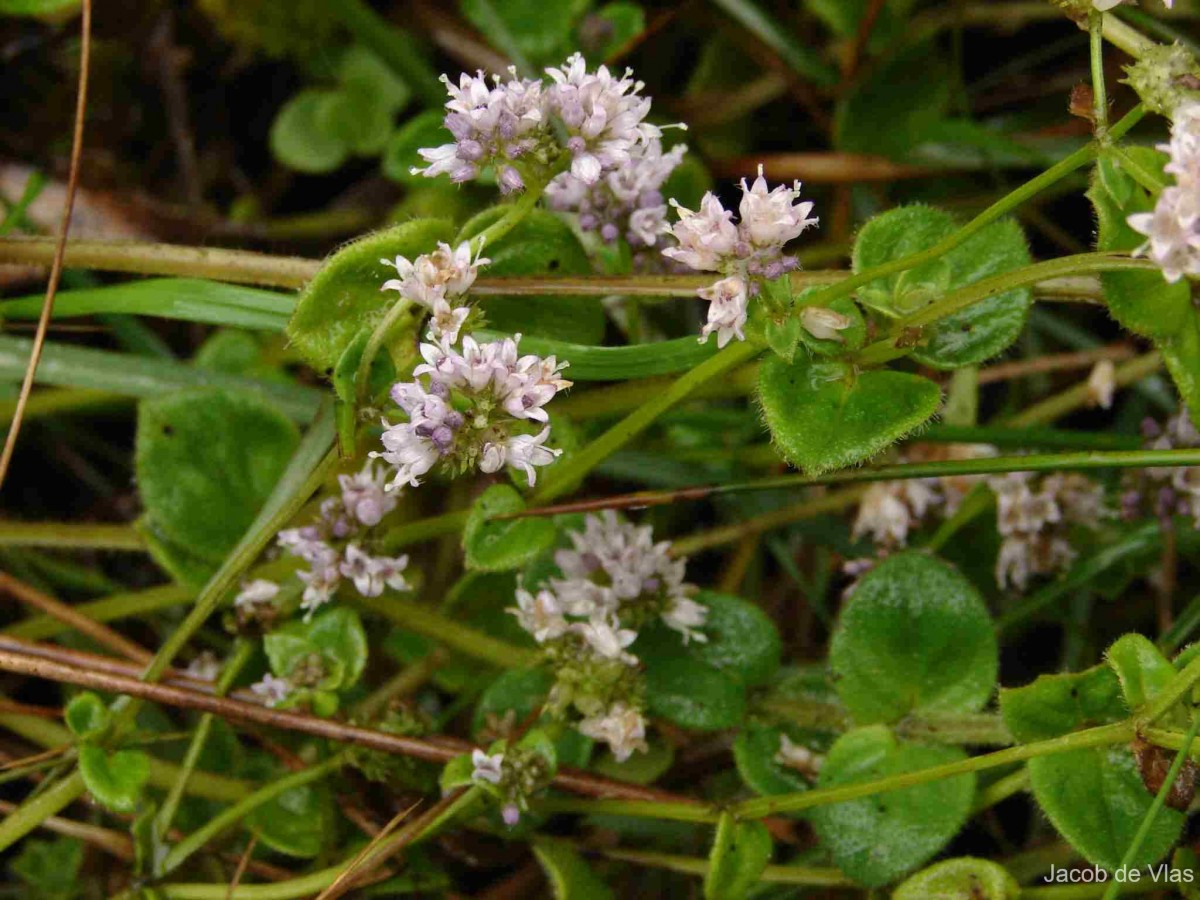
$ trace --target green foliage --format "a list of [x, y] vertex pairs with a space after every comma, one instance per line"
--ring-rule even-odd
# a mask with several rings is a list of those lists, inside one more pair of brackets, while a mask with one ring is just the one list
[[273, 404], [250, 393], [216, 389], [203, 389], [170, 394], [141, 402], [138, 415], [135, 466], [148, 529], [158, 543], [156, 557], [172, 571], [203, 577], [215, 569], [245, 532], [281, 476], [300, 440], [296, 427]]
[[85, 744], [78, 747], [79, 771], [88, 790], [99, 803], [111, 810], [121, 813], [129, 813], [135, 810], [145, 784], [149, 776], [149, 757], [141, 750], [125, 749], [110, 753], [98, 745]]
[[306, 620], [292, 620], [268, 633], [263, 640], [264, 649], [275, 676], [296, 679], [298, 671], [303, 671], [307, 680], [289, 700], [311, 699], [315, 709], [327, 710], [328, 715], [337, 707], [337, 693], [356, 684], [366, 665], [368, 650], [366, 635], [357, 612], [345, 606], [336, 606], [320, 612]]
[[708, 613], [703, 630], [706, 640], [689, 642], [683, 649], [691, 657], [729, 674], [750, 686], [761, 685], [770, 679], [778, 669], [781, 655], [781, 644], [777, 628], [760, 608], [741, 598], [709, 591], [702, 591], [693, 599], [707, 607]]
[[[496, 728], [519, 731], [533, 713], [542, 706], [554, 682], [552, 675], [544, 668], [512, 669], [504, 672], [489, 685], [480, 696], [472, 718], [472, 732], [479, 738]], [[594, 742], [574, 729], [566, 729], [554, 743], [556, 760], [562, 764], [580, 767], [587, 765]], [[538, 721], [545, 721], [545, 717], [540, 717]]]
[[893, 900], [1017, 900], [1020, 893], [1020, 885], [1002, 866], [988, 860], [969, 857], [961, 857], [940, 862], [912, 876], [899, 885], [892, 896]]
[[[1107, 746], [1080, 749], [1029, 759], [1027, 766], [1035, 798], [1056, 829], [1088, 861], [1111, 870], [1122, 864], [1123, 858], [1153, 801], [1140, 776], [1133, 755], [1127, 747]], [[1120, 720], [1126, 716], [1121, 694], [1121, 683], [1110, 667], [1099, 666], [1077, 674], [1041, 676], [1029, 686], [1001, 691], [1000, 704], [1005, 723], [1016, 739], [1025, 742], [1048, 739], [1077, 729]], [[1161, 809], [1131, 866], [1141, 867], [1159, 860], [1178, 839], [1184, 816], [1174, 809]]]
[[82, 692], [71, 699], [64, 712], [64, 721], [77, 739], [83, 742], [95, 741], [103, 736], [111, 724], [111, 713], [99, 696], [91, 692]]
[[739, 774], [746, 785], [760, 795], [770, 795], [802, 792], [809, 789], [809, 783], [799, 772], [776, 761], [780, 749], [783, 730], [777, 727], [760, 724], [749, 724], [740, 730], [733, 744], [734, 761]]
[[[492, 261], [487, 268], [488, 276], [512, 276], [543, 275], [563, 276], [591, 274], [592, 265], [581, 243], [563, 219], [548, 211], [534, 210], [501, 239], [484, 248], [484, 256]], [[487, 297], [482, 306], [490, 327], [500, 331], [586, 344], [600, 344], [605, 328], [605, 316], [597, 298], [569, 295], [551, 297], [522, 296]], [[460, 230], [458, 241], [474, 237], [503, 216], [508, 207], [501, 205], [484, 210], [468, 221]]]
[[553, 520], [547, 517], [534, 517], [496, 521], [492, 521], [492, 517], [518, 512], [525, 509], [524, 501], [515, 489], [507, 485], [494, 485], [482, 494], [473, 505], [464, 530], [463, 537], [466, 565], [471, 569], [486, 571], [503, 571], [517, 569], [547, 549], [555, 541], [556, 531]]
[[592, 771], [605, 777], [634, 784], [646, 785], [654, 783], [657, 779], [669, 771], [675, 759], [675, 752], [672, 744], [661, 740], [649, 740], [646, 752], [636, 752], [623, 762], [618, 762], [608, 750], [603, 753], [591, 764]]
[[24, 842], [19, 853], [9, 864], [9, 870], [34, 892], [31, 896], [47, 900], [71, 900], [80, 893], [79, 872], [84, 857], [84, 845], [82, 841], [67, 837], [59, 837], [51, 841], [33, 839]]
[[63, 18], [79, 11], [81, 4], [81, 0], [0, 0], [0, 15], [7, 16], [27, 16], [51, 19]]
[[[814, 808], [809, 815], [814, 828], [841, 871], [868, 888], [882, 886], [925, 862], [940, 850], [957, 834], [967, 819], [975, 789], [975, 774], [970, 773], [855, 800]], [[957, 747], [920, 745], [901, 742], [885, 726], [877, 725], [848, 731], [832, 747], [821, 770], [818, 787], [825, 788], [861, 783], [966, 759], [966, 754]]]
[[685, 728], [708, 731], [732, 727], [740, 723], [745, 709], [745, 689], [737, 679], [698, 660], [682, 656], [646, 659], [646, 693], [648, 710], [652, 715], [659, 716]]
[[[1001, 220], [988, 226], [938, 259], [868, 284], [858, 292], [864, 304], [886, 316], [910, 314], [937, 299], [946, 292], [1032, 263], [1021, 227], [1014, 220]], [[1019, 289], [995, 295], [941, 319], [926, 328], [913, 358], [936, 368], [949, 369], [979, 363], [1006, 350], [1023, 330], [1033, 298], [1029, 289]], [[860, 272], [927, 249], [952, 235], [959, 227], [950, 213], [931, 207], [914, 205], [895, 208], [868, 221], [857, 235], [852, 256], [853, 270]]]
[[269, 802], [255, 808], [246, 819], [246, 826], [263, 844], [278, 852], [302, 859], [312, 859], [318, 856], [330, 837], [326, 801], [319, 788], [312, 785], [301, 785], [283, 792]]
[[1126, 704], [1131, 711], [1136, 711], [1157, 695], [1175, 676], [1176, 669], [1150, 640], [1139, 634], [1126, 634], [1111, 645], [1106, 655], [1107, 661], [1118, 677]]
[[[411, 258], [435, 250], [438, 242], [451, 240], [454, 234], [450, 223], [440, 220], [415, 220], [364, 236], [344, 246], [330, 257], [317, 275], [302, 292], [287, 329], [288, 337], [307, 363], [320, 373], [331, 375], [342, 356], [363, 331], [372, 331], [397, 300], [396, 294], [381, 292], [380, 286], [391, 270], [379, 261], [400, 256]], [[415, 322], [401, 322], [385, 344], [398, 371], [404, 370], [414, 351], [401, 337], [412, 336]]]
[[983, 601], [970, 582], [948, 564], [911, 550], [888, 558], [862, 577], [844, 608], [830, 645], [830, 661], [839, 697], [859, 723], [893, 722], [911, 713], [969, 713], [983, 708], [995, 689], [999, 654], [993, 625]]
[[539, 838], [533, 842], [534, 855], [543, 869], [550, 884], [555, 900], [609, 900], [614, 896], [611, 890], [604, 884], [578, 852], [566, 842], [547, 838]]
[[549, 4], [533, 0], [460, 0], [460, 7], [465, 17], [503, 50], [501, 34], [506, 34], [520, 55], [537, 65], [561, 61], [559, 57], [565, 57], [576, 19], [590, 6], [590, 0], [568, 0]]
[[757, 885], [760, 877], [770, 860], [773, 850], [771, 834], [761, 821], [736, 822], [727, 819], [718, 825], [709, 860], [709, 867], [704, 880], [704, 895], [707, 900], [744, 900]]
[[942, 394], [935, 383], [919, 376], [888, 370], [857, 372], [843, 363], [798, 359], [792, 366], [773, 356], [762, 364], [759, 387], [760, 402], [775, 444], [788, 460], [808, 474], [818, 474], [866, 460], [927, 421], [937, 409]]

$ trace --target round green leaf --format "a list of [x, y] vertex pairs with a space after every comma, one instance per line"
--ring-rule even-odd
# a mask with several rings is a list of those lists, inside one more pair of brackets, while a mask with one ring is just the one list
[[[1147, 337], [1166, 340], [1178, 334], [1195, 314], [1192, 308], [1190, 283], [1185, 279], [1170, 285], [1159, 271], [1102, 272], [1101, 278], [1107, 309], [1124, 328]], [[1133, 230], [1127, 223], [1128, 215], [1151, 211], [1155, 204], [1148, 192], [1123, 170], [1121, 162], [1113, 157], [1103, 157], [1097, 164], [1092, 184], [1087, 194], [1095, 209], [1098, 223], [1097, 249], [1104, 251], [1132, 251], [1146, 242], [1145, 236]], [[1150, 170], [1161, 174], [1167, 156], [1149, 147], [1129, 147], [1124, 150], [1139, 164]]]
[[315, 653], [321, 657], [329, 674], [329, 682], [321, 685], [324, 690], [336, 690], [348, 688], [357, 682], [366, 664], [368, 653], [366, 635], [357, 612], [345, 606], [336, 606], [316, 614], [309, 620], [293, 620], [267, 634], [263, 640], [264, 649], [274, 674], [287, 678], [298, 663]]
[[375, 155], [382, 151], [392, 131], [392, 112], [384, 95], [364, 87], [345, 87], [340, 90], [328, 93], [316, 109], [316, 123], [317, 127], [340, 142], [352, 152], [359, 155]]
[[605, 750], [592, 764], [591, 768], [596, 773], [609, 778], [634, 784], [649, 785], [670, 770], [675, 758], [675, 752], [673, 746], [665, 741], [654, 739], [648, 741], [648, 751], [635, 753], [623, 762], [618, 762], [609, 750]]
[[[560, 276], [592, 274], [592, 266], [582, 245], [566, 222], [551, 212], [535, 209], [500, 240], [484, 248], [484, 256], [492, 261], [486, 270], [488, 276], [556, 275]], [[490, 297], [484, 301], [483, 310], [490, 326], [496, 330], [585, 344], [599, 344], [604, 337], [605, 315], [597, 298], [567, 295], [550, 298], [532, 296]], [[508, 207], [501, 205], [484, 210], [467, 222], [460, 233], [459, 240], [475, 236], [506, 213]]]
[[[813, 808], [810, 814], [814, 829], [840, 869], [857, 882], [868, 887], [882, 886], [925, 862], [949, 843], [967, 821], [975, 789], [975, 775], [970, 773], [850, 801]], [[957, 747], [908, 744], [900, 742], [885, 726], [877, 725], [849, 731], [834, 744], [824, 762], [818, 782], [820, 789], [874, 781], [887, 777], [966, 759], [965, 751]]]
[[888, 558], [861, 579], [843, 610], [831, 643], [830, 661], [838, 694], [858, 723], [893, 722], [911, 713], [969, 713], [983, 708], [995, 689], [998, 664], [998, 650], [993, 623], [983, 601], [971, 583], [947, 563], [911, 550]]
[[755, 888], [772, 855], [773, 847], [770, 833], [762, 821], [750, 820], [718, 825], [704, 882], [704, 895], [707, 900], [742, 900]]
[[496, 47], [506, 52], [510, 49], [502, 41], [511, 41], [519, 53], [538, 62], [557, 62], [569, 41], [574, 22], [590, 5], [589, 0], [563, 0], [553, 3], [546, 3], [541, 0], [461, 0], [460, 8], [464, 16], [483, 34], [489, 36]]
[[745, 689], [736, 679], [697, 660], [684, 657], [646, 660], [646, 698], [649, 712], [686, 728], [709, 731], [733, 727], [739, 724], [745, 712]]
[[[420, 219], [370, 234], [344, 246], [330, 257], [320, 271], [302, 292], [287, 329], [287, 336], [309, 365], [328, 376], [347, 347], [362, 330], [374, 328], [396, 301], [397, 294], [381, 292], [381, 285], [395, 272], [379, 260], [403, 256], [411, 259], [434, 250], [439, 241], [449, 241], [454, 237], [450, 222], [433, 219]], [[399, 368], [400, 354], [393, 351], [393, 359]]]
[[801, 773], [775, 761], [781, 745], [782, 728], [752, 723], [740, 731], [733, 745], [733, 754], [736, 767], [744, 783], [761, 796], [801, 792], [810, 789], [810, 784]]
[[611, 900], [613, 893], [600, 879], [575, 849], [565, 842], [547, 838], [538, 838], [533, 843], [534, 854], [545, 872], [552, 889], [555, 900]]
[[376, 94], [385, 106], [389, 115], [399, 110], [411, 100], [412, 93], [407, 84], [398, 77], [393, 69], [375, 54], [361, 45], [354, 45], [346, 50], [338, 66], [338, 80], [344, 86], [351, 89]]
[[1133, 633], [1124, 635], [1111, 645], [1106, 655], [1107, 661], [1118, 677], [1128, 708], [1133, 712], [1148, 702], [1174, 678], [1176, 670], [1154, 643], [1142, 635]]
[[283, 472], [300, 439], [295, 425], [276, 407], [252, 393], [200, 388], [143, 400], [139, 406], [135, 460], [137, 479], [146, 516], [155, 534], [181, 548], [191, 557], [218, 564], [246, 531]]
[[[955, 230], [953, 217], [945, 211], [924, 205], [915, 204], [895, 208], [872, 218], [859, 231], [852, 250], [851, 265], [855, 273], [866, 271], [931, 247], [947, 237]], [[860, 288], [859, 295], [869, 307], [894, 314], [912, 311], [946, 290], [950, 285], [951, 268], [938, 259], [873, 281]]]
[[708, 616], [702, 630], [707, 640], [690, 642], [687, 648], [689, 653], [697, 659], [738, 678], [748, 685], [760, 685], [769, 680], [779, 668], [781, 654], [781, 643], [777, 628], [771, 620], [759, 607], [738, 597], [702, 590], [694, 599], [708, 608]]
[[[330, 822], [321, 794], [321, 788], [315, 785], [302, 785], [286, 791], [256, 808], [246, 817], [245, 826], [271, 849], [297, 858], [310, 859], [317, 857], [330, 838]], [[265, 782], [278, 778], [282, 773], [280, 767], [272, 759], [258, 754], [247, 767], [246, 774]]]
[[774, 441], [785, 457], [811, 475], [862, 462], [923, 424], [936, 412], [942, 395], [936, 383], [916, 375], [888, 370], [866, 371], [858, 374], [842, 363], [798, 359], [791, 366], [773, 355], [762, 364], [759, 389], [762, 407]]
[[988, 860], [966, 857], [943, 861], [915, 874], [898, 886], [892, 896], [892, 900], [1017, 900], [1020, 894], [1020, 885], [1002, 866]]
[[130, 813], [134, 811], [149, 773], [149, 759], [142, 750], [121, 750], [110, 754], [97, 745], [85, 744], [78, 747], [79, 770], [87, 789], [99, 803], [116, 812]]
[[451, 134], [444, 126], [444, 110], [427, 110], [416, 114], [391, 134], [383, 151], [382, 170], [387, 177], [402, 184], [423, 185], [431, 183], [425, 176], [411, 173], [413, 167], [424, 168], [428, 163], [418, 154], [419, 149], [436, 147], [453, 141]]
[[485, 491], [472, 506], [464, 531], [463, 541], [467, 568], [488, 571], [502, 571], [516, 569], [549, 547], [555, 540], [555, 527], [551, 518], [543, 517], [490, 521], [491, 517], [525, 510], [525, 502], [513, 487], [506, 485], [494, 485]]
[[111, 722], [111, 713], [99, 696], [92, 692], [84, 692], [73, 697], [64, 712], [64, 720], [71, 732], [82, 741], [92, 740], [103, 734]]
[[324, 119], [327, 115], [327, 107], [336, 101], [337, 92], [323, 89], [307, 89], [292, 97], [280, 110], [271, 126], [270, 135], [270, 147], [275, 158], [288, 167], [304, 173], [317, 174], [329, 172], [339, 167], [349, 155], [350, 149], [343, 136], [327, 129]]

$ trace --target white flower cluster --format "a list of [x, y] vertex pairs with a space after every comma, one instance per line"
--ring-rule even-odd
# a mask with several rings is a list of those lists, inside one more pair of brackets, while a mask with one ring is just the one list
[[[391, 397], [409, 419], [396, 425], [384, 419], [383, 450], [370, 453], [395, 467], [388, 490], [421, 483], [419, 479], [440, 463], [450, 474], [476, 469], [492, 474], [507, 465], [524, 472], [530, 487], [536, 482], [535, 468], [550, 464], [562, 451], [544, 446], [550, 432], [545, 405], [559, 392], [572, 384], [560, 376], [567, 363], [531, 354], [519, 356], [519, 336], [480, 344], [471, 335], [459, 336], [471, 308], [455, 305], [475, 281], [478, 268], [489, 260], [472, 257], [469, 242], [454, 249], [442, 243], [436, 252], [410, 261], [401, 256], [391, 263], [400, 277], [382, 285], [431, 310], [426, 342], [419, 345], [424, 363], [413, 370], [413, 381], [394, 384]], [[526, 422], [544, 425], [535, 435], [518, 429]]]
[[[371, 555], [364, 547], [370, 544], [369, 530], [378, 525], [397, 505], [396, 496], [386, 490], [386, 472], [369, 460], [358, 473], [339, 475], [340, 494], [326, 498], [321, 504], [316, 522], [305, 526], [283, 530], [277, 536], [277, 544], [288, 553], [305, 561], [309, 568], [296, 574], [305, 585], [300, 606], [309, 618], [320, 607], [331, 600], [345, 578], [362, 596], [379, 596], [385, 589], [406, 590], [408, 586], [403, 574], [408, 562], [408, 556], [392, 557]], [[260, 579], [245, 583], [234, 601], [234, 608], [241, 620], [263, 619], [266, 612], [273, 612], [279, 584]]]
[[1103, 488], [1083, 475], [1056, 473], [1039, 479], [1030, 473], [1015, 472], [989, 479], [989, 484], [997, 498], [997, 528], [1003, 539], [996, 563], [995, 577], [1001, 587], [1015, 586], [1019, 590], [1025, 590], [1031, 576], [1050, 574], [1068, 566], [1077, 556], [1067, 537], [1067, 527], [1072, 524], [1093, 527], [1110, 513], [1105, 509]]
[[795, 182], [793, 188], [781, 185], [769, 191], [760, 165], [758, 176], [750, 187], [743, 178], [738, 224], [732, 222], [732, 215], [710, 191], [703, 198], [698, 211], [691, 211], [673, 202], [680, 220], [668, 229], [679, 245], [662, 251], [665, 256], [694, 270], [718, 272], [726, 276], [697, 293], [710, 303], [706, 324], [702, 330], [702, 342], [715, 330], [719, 347], [724, 347], [734, 336], [743, 341], [749, 298], [758, 293], [761, 279], [772, 280], [796, 268], [798, 261], [783, 254], [783, 246], [819, 221], [809, 217], [814, 203], [800, 200], [800, 182]]
[[[607, 672], [620, 679], [622, 667], [635, 667], [639, 660], [626, 649], [636, 640], [639, 628], [657, 617], [688, 640], [706, 641], [701, 629], [706, 622], [707, 608], [691, 599], [692, 587], [684, 583], [686, 560], [671, 558], [669, 542], [654, 543], [651, 529], [620, 521], [610, 509], [599, 516], [587, 516], [584, 531], [569, 533], [574, 549], [559, 550], [554, 558], [564, 577], [552, 578], [536, 594], [519, 587], [516, 606], [510, 610], [523, 628], [555, 655], [560, 667], [595, 661], [617, 665]], [[644, 749], [645, 724], [637, 705], [621, 700], [606, 703], [581, 702], [578, 690], [572, 700], [585, 716], [577, 726], [583, 734], [608, 743], [616, 759], [624, 760], [636, 749]]]
[[1131, 228], [1148, 237], [1147, 243], [1135, 253], [1146, 254], [1162, 269], [1165, 279], [1173, 284], [1183, 277], [1200, 275], [1200, 103], [1185, 103], [1174, 111], [1170, 143], [1158, 146], [1171, 157], [1164, 171], [1175, 176], [1176, 183], [1163, 189], [1152, 212], [1133, 214], [1126, 219]]
[[[856, 540], [868, 534], [881, 548], [893, 549], [905, 546], [909, 532], [927, 515], [935, 510], [947, 517], [954, 514], [965, 495], [979, 481], [979, 476], [952, 476], [936, 478], [907, 479], [874, 483], [869, 487], [860, 504], [851, 535]], [[995, 448], [983, 445], [959, 444], [915, 444], [901, 460], [910, 463], [942, 460], [963, 460], [995, 455]]]
[[[1145, 515], [1152, 515], [1162, 519], [1177, 515], [1192, 516], [1196, 526], [1200, 528], [1200, 467], [1176, 466], [1172, 467], [1153, 467], [1131, 471], [1126, 476], [1121, 499], [1122, 518], [1133, 519]], [[1141, 424], [1147, 450], [1160, 450], [1200, 447], [1200, 435], [1185, 408], [1162, 425], [1148, 418]]]
[[[472, 781], [479, 785], [485, 783], [495, 786], [499, 786], [504, 778], [504, 770], [505, 755], [502, 751], [491, 755], [478, 748], [473, 750], [471, 760], [474, 768], [471, 777]], [[521, 809], [517, 802], [509, 801], [502, 806], [501, 812], [502, 818], [506, 825], [513, 827], [519, 822]]]
[[597, 232], [607, 244], [623, 237], [635, 251], [657, 247], [664, 232], [668, 207], [661, 191], [663, 184], [685, 155], [686, 147], [678, 144], [665, 154], [658, 138], [634, 145], [626, 164], [607, 172], [591, 185], [569, 172], [558, 175], [546, 189], [547, 204], [554, 210], [577, 213], [579, 225], [584, 231]]
[[[1092, 0], [1092, 6], [1097, 10], [1102, 12], [1110, 10], [1129, 0]], [[1163, 0], [1164, 6], [1169, 9], [1173, 8], [1174, 0]]]
[[[497, 75], [490, 83], [483, 73], [461, 75], [457, 87], [443, 75], [450, 96], [445, 123], [455, 142], [418, 152], [429, 165], [411, 171], [431, 177], [446, 174], [455, 182], [471, 181], [484, 167], [493, 166], [501, 190], [506, 193], [525, 188], [525, 178], [520, 169], [529, 159], [544, 167], [565, 151], [571, 155], [570, 173], [586, 186], [595, 185], [603, 175], [627, 164], [638, 146], [661, 137], [661, 129], [645, 121], [652, 101], [640, 94], [643, 82], [633, 80], [630, 70], [618, 77], [603, 65], [591, 73], [582, 55], [576, 52], [561, 67], [545, 69], [552, 83], [518, 78], [513, 68], [507, 81]], [[554, 119], [561, 124], [566, 147], [560, 144]]]

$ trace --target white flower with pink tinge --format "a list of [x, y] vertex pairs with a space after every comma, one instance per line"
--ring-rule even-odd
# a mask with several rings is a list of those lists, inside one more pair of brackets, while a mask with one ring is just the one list
[[1186, 103], [1175, 109], [1170, 141], [1157, 147], [1171, 156], [1163, 171], [1176, 177], [1176, 184], [1162, 189], [1153, 211], [1128, 216], [1127, 221], [1130, 227], [1149, 239], [1134, 255], [1146, 255], [1158, 265], [1168, 283], [1174, 283], [1186, 276], [1200, 276], [1200, 103]]
[[386, 490], [386, 472], [369, 460], [358, 473], [338, 475], [338, 479], [341, 490], [341, 499], [344, 510], [353, 519], [365, 526], [372, 527], [378, 524], [386, 514], [394, 510], [397, 504], [396, 496]]
[[607, 743], [615, 759], [619, 762], [624, 762], [636, 751], [645, 752], [648, 748], [645, 738], [645, 719], [639, 711], [622, 703], [615, 703], [602, 715], [585, 718], [577, 726], [579, 731], [586, 736]]
[[489, 754], [477, 748], [472, 751], [472, 763], [474, 767], [471, 776], [472, 781], [489, 783], [494, 785], [499, 783], [502, 778], [502, 767], [504, 759], [504, 753]]
[[266, 673], [260, 681], [250, 685], [251, 692], [257, 696], [262, 698], [267, 706], [274, 708], [286, 700], [291, 690], [291, 684], [285, 679], [277, 677], [270, 673]]

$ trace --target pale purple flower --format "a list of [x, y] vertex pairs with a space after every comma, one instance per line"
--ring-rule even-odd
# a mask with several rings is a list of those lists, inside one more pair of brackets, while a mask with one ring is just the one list
[[393, 260], [381, 259], [382, 263], [396, 269], [399, 278], [386, 281], [381, 290], [396, 290], [405, 298], [432, 309], [437, 301], [465, 294], [474, 283], [480, 266], [487, 265], [491, 261], [481, 256], [481, 250], [473, 255], [471, 243], [466, 240], [454, 248], [443, 242], [439, 242], [437, 251], [419, 256], [411, 261], [400, 255]]
[[341, 500], [343, 507], [348, 515], [363, 525], [369, 527], [377, 525], [385, 515], [395, 509], [397, 502], [395, 494], [386, 490], [386, 472], [369, 460], [359, 473], [338, 475], [338, 479], [341, 490]]
[[518, 804], [509, 802], [503, 805], [501, 812], [502, 821], [509, 827], [515, 827], [519, 822], [521, 814], [521, 810]]
[[569, 626], [563, 614], [562, 606], [551, 591], [543, 589], [534, 594], [519, 586], [516, 592], [517, 607], [506, 609], [509, 613], [513, 614], [523, 629], [533, 636], [538, 643], [556, 639], [567, 633]]
[[338, 570], [342, 576], [351, 580], [360, 595], [373, 598], [382, 594], [385, 587], [400, 591], [409, 589], [403, 574], [408, 562], [407, 555], [395, 558], [383, 557], [372, 557], [355, 544], [347, 544], [344, 558]]
[[717, 197], [710, 192], [705, 194], [697, 212], [686, 209], [672, 199], [671, 204], [676, 210], [680, 220], [668, 229], [679, 245], [663, 250], [663, 255], [693, 269], [700, 271], [717, 271], [733, 253], [739, 241], [738, 229], [732, 221], [732, 213], [724, 208]]
[[471, 777], [474, 782], [486, 782], [494, 785], [499, 784], [502, 779], [502, 767], [504, 759], [504, 753], [498, 753], [490, 755], [481, 749], [475, 748], [472, 753], [472, 762], [474, 767]]
[[266, 673], [260, 681], [250, 685], [250, 689], [253, 694], [262, 698], [267, 706], [274, 708], [286, 700], [291, 690], [291, 684], [285, 679], [277, 677], [270, 673]]
[[707, 607], [687, 597], [678, 597], [672, 601], [671, 605], [662, 613], [662, 620], [670, 628], [679, 632], [683, 637], [683, 644], [687, 644], [692, 640], [703, 643], [707, 641], [707, 637], [699, 629], [703, 627], [707, 620], [708, 611]]
[[536, 468], [551, 464], [563, 451], [557, 448], [546, 447], [545, 442], [551, 433], [548, 425], [535, 435], [525, 434], [517, 434], [508, 438], [504, 445], [505, 460], [510, 467], [524, 471], [526, 475], [528, 486], [533, 487], [536, 482]]
[[623, 703], [614, 703], [603, 715], [585, 718], [577, 726], [578, 730], [587, 737], [607, 743], [615, 759], [619, 762], [625, 761], [636, 751], [645, 752], [648, 748], [645, 739], [645, 720], [639, 711]]
[[799, 201], [801, 185], [797, 180], [791, 188], [781, 184], [769, 192], [761, 164], [755, 181], [748, 188], [744, 178], [740, 184], [743, 194], [739, 207], [739, 233], [742, 239], [758, 247], [778, 251], [787, 243], [797, 237], [809, 227], [818, 224], [818, 219], [808, 217], [815, 205], [809, 201]]
[[340, 585], [341, 578], [339, 565], [336, 560], [325, 564], [315, 564], [311, 570], [297, 572], [297, 576], [306, 584], [299, 607], [305, 611], [305, 621], [309, 620], [316, 610], [330, 601]]
[[1134, 253], [1150, 257], [1162, 270], [1164, 277], [1169, 283], [1175, 283], [1183, 277], [1200, 275], [1200, 103], [1186, 103], [1175, 110], [1170, 142], [1158, 147], [1171, 157], [1163, 171], [1176, 177], [1176, 184], [1162, 189], [1153, 211], [1130, 215], [1127, 219], [1129, 226], [1149, 239]]
[[272, 604], [280, 589], [277, 583], [263, 579], [255, 579], [242, 584], [241, 589], [234, 599], [234, 607], [253, 614], [259, 607]]
[[596, 654], [607, 659], [618, 660], [628, 665], [637, 665], [637, 658], [625, 650], [637, 639], [637, 631], [622, 628], [613, 615], [602, 617], [594, 617], [584, 622], [572, 624], [571, 630], [580, 635]]
[[704, 343], [715, 330], [719, 348], [724, 348], [734, 336], [739, 340], [745, 340], [743, 329], [747, 320], [748, 302], [746, 282], [737, 276], [730, 276], [697, 291], [697, 296], [709, 301], [707, 320], [701, 331], [700, 342]]

